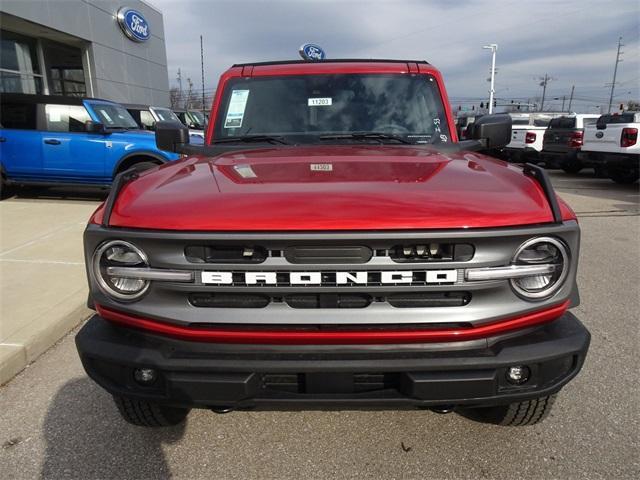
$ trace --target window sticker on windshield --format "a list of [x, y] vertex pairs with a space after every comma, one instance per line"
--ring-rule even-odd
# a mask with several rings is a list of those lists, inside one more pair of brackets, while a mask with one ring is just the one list
[[332, 104], [332, 98], [330, 97], [324, 97], [322, 98], [308, 98], [308, 106], [331, 106]]
[[224, 128], [241, 128], [245, 110], [250, 90], [235, 90], [231, 92], [231, 97], [225, 121]]

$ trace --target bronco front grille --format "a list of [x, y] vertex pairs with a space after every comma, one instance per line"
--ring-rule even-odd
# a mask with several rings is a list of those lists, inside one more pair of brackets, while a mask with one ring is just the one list
[[553, 235], [565, 242], [571, 251], [578, 252], [579, 234], [577, 223], [481, 230], [468, 229], [421, 231], [253, 232], [208, 232], [152, 231], [107, 228], [91, 225], [85, 233], [85, 256], [91, 258], [98, 247], [110, 239], [117, 238], [132, 243], [146, 254], [151, 269], [193, 273], [190, 281], [152, 280], [146, 294], [136, 301], [123, 304], [103, 293], [95, 279], [91, 278], [91, 294], [95, 303], [115, 310], [125, 309], [127, 313], [184, 325], [229, 325], [255, 328], [281, 326], [291, 329], [318, 326], [329, 328], [357, 328], [368, 325], [390, 328], [444, 324], [481, 324], [550, 306], [568, 298], [575, 279], [574, 265], [563, 288], [552, 297], [533, 304], [517, 296], [507, 280], [469, 281], [464, 276], [469, 269], [509, 266], [517, 249], [526, 241], [540, 235]]

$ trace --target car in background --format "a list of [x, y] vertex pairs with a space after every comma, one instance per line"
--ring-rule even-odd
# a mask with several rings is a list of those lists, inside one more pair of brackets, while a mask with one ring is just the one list
[[207, 119], [204, 114], [200, 111], [188, 109], [174, 109], [175, 112], [182, 124], [184, 124], [189, 130], [190, 136], [197, 135], [202, 136], [203, 141], [204, 143], [204, 137], [207, 124]]
[[456, 117], [455, 123], [458, 136], [459, 140], [471, 139], [471, 131], [476, 120], [482, 116], [482, 114], [477, 114], [463, 114]]
[[608, 177], [617, 183], [630, 184], [638, 181], [640, 174], [640, 145], [638, 141], [638, 132], [640, 128], [640, 112], [627, 111], [620, 114], [608, 114], [600, 116], [595, 125], [588, 125], [585, 129], [583, 145], [578, 157], [586, 166], [592, 166], [596, 169], [605, 170]]
[[503, 158], [513, 162], [525, 162], [538, 163], [540, 159], [539, 155], [542, 150], [544, 132], [552, 119], [566, 114], [567, 113], [544, 112], [534, 112], [532, 113], [511, 113], [512, 121], [512, 131], [511, 142], [507, 145], [503, 151]]
[[[168, 121], [183, 122], [176, 113], [167, 107], [161, 107], [133, 104], [125, 104], [124, 106], [134, 119], [141, 129], [155, 131], [155, 126], [158, 121]], [[196, 129], [189, 129], [191, 143], [198, 144], [204, 143], [204, 131]]]
[[578, 158], [578, 153], [583, 144], [584, 131], [585, 125], [595, 125], [599, 115], [595, 114], [573, 114], [555, 118], [551, 120], [548, 127], [543, 136], [543, 147], [540, 156], [540, 160], [545, 163], [545, 167], [550, 168], [560, 168], [569, 173], [577, 173], [585, 167]]
[[7, 188], [16, 185], [55, 185], [66, 184], [77, 185], [110, 186], [116, 174], [135, 166], [140, 170], [178, 159], [181, 155], [160, 150], [156, 147], [154, 134], [140, 129], [134, 120], [124, 107], [116, 103], [100, 99], [5, 93], [0, 96], [0, 169], [2, 177], [2, 193], [6, 194]]

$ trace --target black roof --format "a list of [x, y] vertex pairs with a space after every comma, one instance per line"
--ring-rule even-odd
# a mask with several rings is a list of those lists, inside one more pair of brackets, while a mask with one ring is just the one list
[[120, 104], [127, 109], [142, 110], [149, 110], [150, 106], [149, 105], [139, 104]]
[[82, 100], [91, 100], [108, 101], [103, 99], [88, 97], [77, 97], [53, 95], [27, 94], [20, 93], [0, 93], [0, 102], [7, 103], [25, 103], [32, 104], [47, 103], [63, 105], [82, 105]]
[[258, 66], [280, 65], [291, 64], [303, 64], [326, 63], [415, 63], [428, 65], [429, 63], [423, 60], [412, 60], [390, 59], [364, 59], [361, 58], [357, 59], [327, 59], [320, 61], [294, 60], [273, 61], [261, 62], [234, 64], [233, 67]]

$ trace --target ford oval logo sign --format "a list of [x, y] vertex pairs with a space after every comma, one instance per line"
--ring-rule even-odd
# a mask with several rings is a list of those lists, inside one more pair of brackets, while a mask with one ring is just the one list
[[150, 29], [148, 23], [141, 12], [129, 8], [123, 7], [119, 9], [117, 16], [117, 20], [121, 28], [127, 37], [132, 40], [138, 42], [144, 42], [150, 38]]
[[301, 46], [299, 50], [299, 53], [304, 60], [313, 61], [320, 61], [325, 59], [326, 55], [323, 49], [319, 46], [315, 44], [308, 43]]
[[598, 132], [595, 134], [596, 138], [602, 138], [604, 135], [604, 133], [602, 132]]

